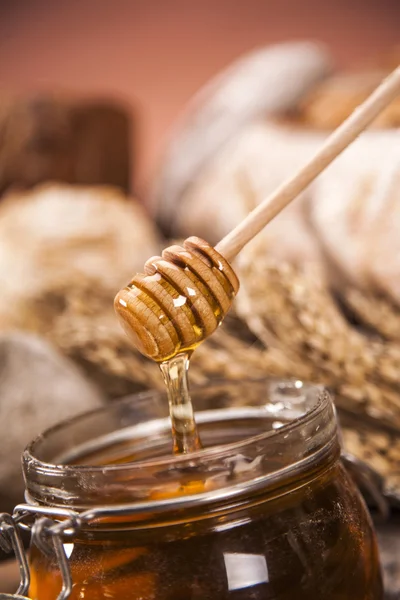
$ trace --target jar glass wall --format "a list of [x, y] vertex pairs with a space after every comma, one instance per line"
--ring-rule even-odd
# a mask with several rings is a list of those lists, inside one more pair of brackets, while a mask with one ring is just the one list
[[[295, 381], [266, 380], [257, 382], [225, 383], [197, 390], [192, 396], [204, 449], [188, 456], [173, 456], [166, 399], [160, 393], [144, 393], [56, 426], [34, 441], [24, 454], [24, 469], [29, 500], [47, 506], [82, 510], [105, 505], [103, 516], [84, 526], [72, 539], [65, 539], [74, 585], [71, 598], [141, 600], [243, 599], [288, 600], [382, 600], [382, 589], [376, 543], [367, 509], [341, 463], [336, 420], [331, 400], [325, 389]], [[62, 586], [55, 560], [34, 546], [31, 550], [32, 583], [30, 597], [40, 600], [54, 600]]]

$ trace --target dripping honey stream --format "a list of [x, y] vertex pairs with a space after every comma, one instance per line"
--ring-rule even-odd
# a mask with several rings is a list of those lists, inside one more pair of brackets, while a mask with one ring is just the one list
[[169, 404], [173, 442], [173, 450], [175, 454], [186, 454], [203, 448], [201, 442], [195, 419], [194, 411], [189, 392], [188, 381], [188, 372], [190, 361], [189, 355], [185, 352], [159, 364], [166, 385]]

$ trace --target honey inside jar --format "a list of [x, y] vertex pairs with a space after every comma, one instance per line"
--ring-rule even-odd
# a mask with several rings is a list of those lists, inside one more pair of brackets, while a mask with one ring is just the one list
[[[331, 401], [325, 390], [297, 382], [261, 381], [219, 385], [198, 390], [192, 395], [204, 449], [190, 455], [173, 456], [166, 403], [162, 394], [144, 394], [72, 421], [49, 431], [29, 448], [24, 457], [28, 493], [39, 503], [78, 510], [108, 505], [108, 514], [92, 521], [65, 541], [73, 580], [72, 600], [118, 598], [137, 600], [248, 599], [288, 600], [382, 600], [382, 591], [376, 543], [366, 507], [341, 464], [335, 417]], [[61, 581], [54, 557], [46, 556], [34, 545], [31, 550], [32, 582], [30, 596], [39, 600], [54, 599], [60, 591]], [[117, 511], [122, 504], [130, 510]]]

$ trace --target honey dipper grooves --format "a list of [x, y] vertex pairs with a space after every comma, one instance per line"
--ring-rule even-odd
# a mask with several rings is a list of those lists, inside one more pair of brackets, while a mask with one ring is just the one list
[[179, 353], [192, 352], [201, 342], [215, 331], [228, 311], [239, 288], [239, 280], [227, 260], [217, 251], [205, 241], [197, 237], [190, 237], [181, 246], [173, 245], [164, 250], [161, 257], [153, 257], [145, 263], [144, 274], [137, 274], [128, 285], [117, 294], [114, 303], [115, 309], [125, 331], [141, 353], [158, 362], [165, 361]]

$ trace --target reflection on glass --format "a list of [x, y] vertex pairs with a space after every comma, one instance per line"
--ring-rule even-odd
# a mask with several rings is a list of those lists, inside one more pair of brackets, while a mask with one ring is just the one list
[[229, 590], [231, 591], [250, 587], [264, 583], [268, 583], [268, 570], [265, 556], [258, 554], [236, 553], [224, 553], [224, 559]]
[[63, 545], [66, 556], [69, 559], [71, 556], [74, 549], [74, 544], [72, 543], [64, 543]]

